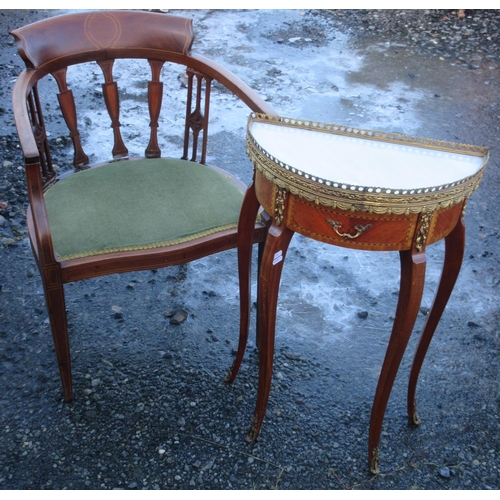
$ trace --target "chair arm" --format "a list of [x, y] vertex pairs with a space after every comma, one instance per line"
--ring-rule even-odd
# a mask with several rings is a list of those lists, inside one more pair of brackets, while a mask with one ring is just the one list
[[13, 88], [12, 99], [14, 118], [21, 147], [26, 163], [36, 163], [40, 161], [39, 153], [27, 107], [27, 98], [33, 86], [32, 79], [34, 71], [23, 70], [16, 81]]
[[55, 263], [55, 259], [43, 192], [44, 186], [41, 175], [40, 164], [40, 157], [27, 107], [27, 97], [33, 86], [32, 79], [35, 73], [30, 70], [24, 70], [15, 83], [12, 96], [14, 117], [24, 159], [28, 195], [31, 211], [35, 239], [34, 243], [38, 259], [43, 265]]

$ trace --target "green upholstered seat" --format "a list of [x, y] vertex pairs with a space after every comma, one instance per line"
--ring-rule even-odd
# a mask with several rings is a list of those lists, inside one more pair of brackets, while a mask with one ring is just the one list
[[225, 175], [198, 163], [168, 158], [158, 158], [115, 162], [76, 173], [62, 179], [46, 192], [45, 199], [55, 252], [63, 260], [112, 252], [161, 247], [187, 241], [225, 229], [237, 227], [243, 194]]

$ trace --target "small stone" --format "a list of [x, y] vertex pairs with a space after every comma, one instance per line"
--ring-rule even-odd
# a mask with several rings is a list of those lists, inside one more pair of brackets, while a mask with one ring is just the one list
[[368, 316], [368, 311], [359, 311], [357, 315], [358, 315], [358, 317], [362, 319], [366, 319]]
[[480, 327], [478, 326], [481, 326], [473, 321], [468, 321], [467, 326], [473, 328]]
[[439, 469], [438, 472], [440, 476], [446, 478], [450, 478], [451, 474], [450, 473], [450, 469], [447, 467], [443, 467]]
[[181, 324], [187, 318], [188, 314], [187, 312], [181, 309], [181, 310], [176, 313], [170, 320], [170, 324], [175, 326]]

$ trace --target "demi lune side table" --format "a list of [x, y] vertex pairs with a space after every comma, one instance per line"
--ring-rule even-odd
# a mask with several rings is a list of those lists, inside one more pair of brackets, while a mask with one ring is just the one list
[[445, 254], [441, 278], [414, 359], [409, 378], [407, 408], [409, 423], [419, 425], [414, 398], [418, 376], [430, 342], [453, 289], [461, 267], [465, 244], [464, 210], [467, 200], [480, 184], [489, 156], [488, 148], [302, 120], [253, 113], [249, 118], [247, 132], [247, 152], [254, 165], [254, 181], [245, 195], [253, 200], [253, 210], [240, 220], [239, 253], [240, 276], [243, 280], [240, 337], [238, 351], [227, 381], [233, 381], [241, 363], [248, 337], [249, 299], [248, 283], [251, 255], [251, 239], [255, 218], [261, 207], [273, 218], [261, 256], [258, 287], [257, 322], [257, 343], [259, 351], [259, 377], [255, 412], [247, 438], [250, 442], [257, 439], [263, 422], [270, 391], [274, 350], [276, 311], [281, 273], [289, 243], [295, 232], [319, 241], [346, 248], [379, 251], [396, 251], [400, 253], [401, 273], [399, 297], [393, 327], [375, 394], [370, 421], [368, 445], [368, 465], [373, 473], [379, 473], [379, 443], [383, 420], [390, 393], [420, 307], [425, 278], [426, 246], [445, 238]]

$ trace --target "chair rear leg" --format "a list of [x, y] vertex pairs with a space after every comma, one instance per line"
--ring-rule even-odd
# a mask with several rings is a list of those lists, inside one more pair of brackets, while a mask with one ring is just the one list
[[70, 353], [64, 291], [63, 285], [60, 281], [56, 284], [48, 283], [44, 282], [44, 288], [46, 301], [54, 345], [56, 353], [62, 385], [64, 400], [69, 403], [73, 398]]

